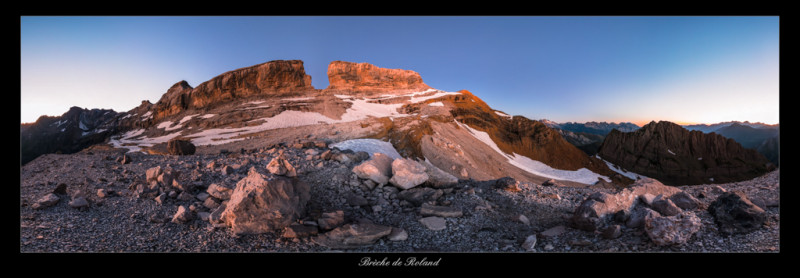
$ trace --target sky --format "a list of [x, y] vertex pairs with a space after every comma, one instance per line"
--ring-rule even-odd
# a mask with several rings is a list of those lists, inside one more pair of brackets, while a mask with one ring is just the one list
[[367, 62], [380, 67], [406, 69], [418, 72], [428, 86], [445, 91], [468, 90], [497, 110], [534, 119], [547, 119], [558, 122], [583, 122], [594, 121], [646, 123], [663, 120], [684, 124], [741, 121], [779, 123], [779, 18], [750, 16], [618, 17], [595, 16], [587, 17], [481, 17], [477, 16], [369, 17], [318, 16], [314, 17], [145, 17], [123, 16], [116, 17], [22, 16], [20, 20], [20, 112], [21, 122], [32, 122], [42, 115], [60, 116], [73, 106], [129, 111], [145, 100], [155, 103], [176, 82], [184, 80], [194, 87], [224, 72], [273, 60], [302, 60], [315, 88], [327, 88], [327, 65], [333, 61]]

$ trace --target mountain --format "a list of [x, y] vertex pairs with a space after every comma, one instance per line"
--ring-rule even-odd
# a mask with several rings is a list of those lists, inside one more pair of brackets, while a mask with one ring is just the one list
[[780, 136], [776, 136], [766, 140], [760, 145], [758, 146], [757, 151], [766, 157], [770, 161], [776, 165], [780, 166]]
[[752, 123], [748, 121], [741, 122], [737, 121], [731, 121], [727, 122], [723, 122], [712, 124], [706, 124], [684, 125], [683, 127], [690, 131], [695, 130], [701, 131], [705, 133], [715, 132], [716, 130], [736, 124], [747, 126], [758, 129], [774, 129], [778, 127], [778, 124], [770, 125], [758, 122]]
[[[448, 92], [434, 89], [424, 83], [420, 75], [410, 70], [381, 68], [371, 64], [334, 61], [328, 67], [329, 88], [317, 89], [311, 85], [311, 77], [305, 73], [302, 60], [277, 60], [226, 72], [194, 87], [184, 81], [179, 81], [169, 88], [155, 104], [145, 100], [133, 110], [108, 115], [108, 132], [99, 134], [96, 140], [115, 148], [158, 154], [164, 152], [167, 141], [178, 138], [188, 140], [198, 147], [197, 153], [210, 153], [239, 148], [286, 144], [313, 139], [331, 143], [360, 138], [374, 138], [390, 142], [402, 156], [427, 161], [444, 171], [463, 179], [488, 180], [509, 176], [521, 180], [540, 183], [550, 179], [562, 180], [565, 185], [593, 184], [603, 179], [618, 186], [629, 184], [633, 181], [617, 174], [599, 159], [589, 156], [562, 138], [558, 131], [542, 123], [519, 116], [511, 116], [493, 109], [469, 91]], [[29, 149], [33, 135], [20, 142]], [[69, 151], [86, 147], [82, 143]]]
[[20, 124], [20, 152], [21, 164], [25, 164], [43, 154], [52, 153], [73, 153], [91, 145], [103, 142], [111, 134], [117, 129], [113, 122], [117, 115], [116, 111], [101, 109], [84, 109], [77, 107], [73, 107], [59, 117], [42, 116], [33, 123]]
[[762, 175], [774, 168], [765, 157], [754, 150], [745, 148], [735, 141], [714, 133], [706, 134], [699, 131], [690, 131], [670, 122], [663, 121], [649, 123], [637, 131], [626, 133], [615, 131], [609, 133], [599, 150], [598, 155], [608, 161], [636, 173], [657, 179], [665, 184], [674, 185], [685, 185], [732, 182], [746, 180]]
[[640, 127], [630, 122], [613, 123], [601, 122], [573, 123], [575, 122], [558, 123], [544, 119], [541, 121], [548, 127], [556, 129], [564, 139], [589, 155], [592, 156], [596, 154], [606, 135], [614, 129], [624, 132], [629, 132], [637, 130]]
[[778, 136], [779, 132], [777, 128], [755, 128], [743, 124], [735, 123], [728, 126], [720, 128], [713, 132], [735, 140], [740, 143], [743, 147], [747, 148], [756, 149], [768, 139]]

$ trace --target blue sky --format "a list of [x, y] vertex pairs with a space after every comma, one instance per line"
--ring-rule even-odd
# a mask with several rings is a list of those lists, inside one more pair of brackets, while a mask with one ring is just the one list
[[629, 121], [641, 124], [654, 120], [667, 120], [682, 123], [711, 123], [734, 120], [778, 123], [779, 17], [334, 17], [21, 17], [21, 122], [33, 122], [41, 115], [61, 115], [72, 106], [126, 111], [139, 105], [142, 100], [157, 101], [173, 83], [184, 80], [195, 86], [223, 72], [272, 60], [301, 59], [316, 89], [328, 86], [326, 71], [330, 61], [368, 62], [381, 67], [414, 70], [432, 87], [446, 91], [469, 90], [496, 109], [534, 119], [547, 118], [558, 122]]

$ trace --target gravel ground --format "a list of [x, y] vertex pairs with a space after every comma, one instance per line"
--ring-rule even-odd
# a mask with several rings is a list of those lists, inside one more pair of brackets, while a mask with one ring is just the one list
[[[294, 239], [281, 238], [281, 232], [236, 236], [225, 227], [215, 227], [207, 221], [196, 219], [182, 225], [170, 222], [179, 205], [196, 205], [197, 212], [207, 211], [199, 200], [185, 201], [169, 197], [162, 205], [151, 199], [138, 199], [129, 188], [131, 184], [145, 181], [145, 170], [157, 166], [169, 166], [182, 173], [178, 180], [199, 186], [190, 194], [197, 195], [213, 182], [233, 185], [245, 176], [251, 166], [263, 171], [276, 152], [269, 153], [267, 148], [254, 149], [245, 153], [201, 154], [186, 156], [166, 156], [135, 153], [129, 154], [133, 162], [124, 165], [116, 161], [121, 152], [97, 150], [69, 155], [47, 154], [20, 168], [20, 252], [362, 252], [527, 252], [522, 246], [526, 238], [557, 226], [565, 226], [564, 232], [554, 237], [538, 236], [533, 252], [779, 252], [780, 208], [774, 205], [767, 206], [768, 219], [766, 225], [755, 232], [724, 237], [718, 232], [712, 216], [704, 210], [695, 212], [703, 223], [703, 228], [684, 245], [663, 247], [654, 245], [642, 230], [623, 228], [621, 238], [605, 239], [600, 234], [570, 228], [567, 220], [578, 205], [590, 194], [599, 191], [613, 193], [613, 190], [563, 187], [549, 187], [528, 183], [520, 183], [521, 192], [510, 192], [494, 188], [494, 181], [461, 180], [455, 188], [440, 189], [442, 194], [435, 204], [459, 208], [463, 213], [462, 217], [446, 218], [446, 229], [438, 231], [430, 230], [421, 224], [419, 208], [397, 198], [397, 191], [391, 185], [368, 190], [350, 170], [356, 164], [341, 163], [334, 160], [306, 159], [305, 149], [283, 148], [289, 156], [289, 160], [298, 170], [299, 178], [312, 186], [308, 220], [315, 220], [322, 212], [344, 210], [346, 223], [366, 221], [404, 229], [408, 234], [408, 240], [391, 242], [386, 238], [379, 239], [375, 244], [355, 249], [334, 250], [318, 245], [308, 238]], [[778, 203], [780, 170], [749, 181], [735, 183], [679, 187], [694, 196], [705, 195], [700, 200], [708, 205], [722, 192], [715, 188], [741, 191], [763, 203]], [[31, 205], [63, 183], [67, 185], [67, 192], [55, 206], [39, 210], [32, 209]], [[80, 191], [85, 193], [90, 204], [88, 208], [75, 209], [68, 205], [70, 197]], [[355, 207], [347, 204], [348, 195], [360, 195], [368, 200], [369, 205]], [[118, 195], [100, 198], [97, 194], [98, 189], [114, 190]], [[522, 214], [530, 220], [530, 225], [513, 219]], [[220, 169], [227, 165], [235, 170], [226, 176]], [[206, 166], [213, 160], [217, 166], [211, 170]]]

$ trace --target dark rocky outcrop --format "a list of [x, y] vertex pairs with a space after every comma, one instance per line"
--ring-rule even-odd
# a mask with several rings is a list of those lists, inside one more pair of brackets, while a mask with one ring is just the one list
[[77, 152], [94, 144], [101, 143], [116, 131], [115, 119], [117, 115], [116, 111], [105, 109], [85, 109], [78, 107], [71, 107], [67, 112], [58, 117], [42, 116], [34, 123], [25, 123], [20, 125], [20, 148], [21, 164], [25, 164], [43, 154], [54, 153], [68, 154]]
[[167, 142], [167, 147], [169, 154], [175, 155], [191, 155], [195, 153], [196, 149], [195, 145], [190, 142], [192, 141], [186, 140], [177, 139], [173, 139]]
[[773, 169], [765, 157], [754, 150], [746, 149], [735, 141], [713, 133], [705, 134], [699, 131], [689, 131], [674, 123], [663, 121], [650, 123], [635, 132], [625, 133], [614, 130], [608, 134], [598, 153], [604, 159], [630, 171], [657, 179], [668, 185], [685, 185], [732, 182], [746, 180], [759, 176]]
[[748, 233], [760, 228], [766, 220], [766, 214], [764, 210], [752, 203], [744, 193], [735, 191], [723, 193], [709, 206], [708, 210], [714, 217], [721, 233], [727, 235], [738, 233]]

